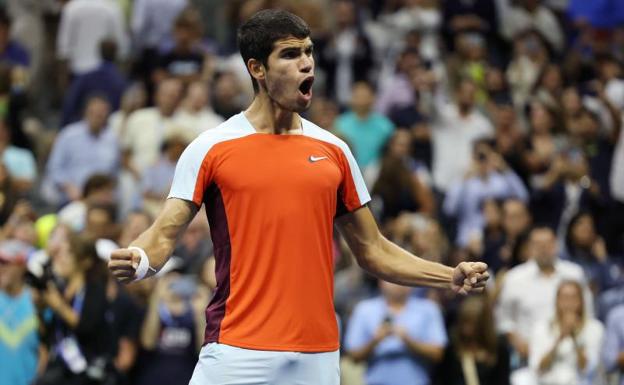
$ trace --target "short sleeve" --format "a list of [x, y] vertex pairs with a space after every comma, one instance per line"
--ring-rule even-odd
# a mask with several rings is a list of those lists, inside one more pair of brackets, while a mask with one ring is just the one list
[[439, 309], [436, 304], [431, 304], [427, 325], [426, 324], [427, 332], [423, 334], [426, 334], [426, 338], [424, 342], [440, 346], [446, 346], [448, 341], [447, 336], [446, 330], [443, 318], [441, 313]]
[[213, 175], [212, 158], [209, 151], [210, 147], [205, 145], [205, 142], [200, 137], [191, 143], [185, 150], [177, 163], [171, 189], [168, 198], [176, 198], [191, 201], [197, 206], [201, 206], [205, 189], [211, 184]]
[[371, 199], [360, 170], [353, 155], [347, 146], [341, 146], [342, 160], [341, 158], [342, 179], [338, 195], [337, 216], [353, 211], [368, 203]]

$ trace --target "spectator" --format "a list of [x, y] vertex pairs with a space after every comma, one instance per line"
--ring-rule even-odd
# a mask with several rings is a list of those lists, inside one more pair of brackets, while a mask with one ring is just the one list
[[511, 88], [513, 102], [517, 109], [522, 109], [527, 103], [538, 79], [543, 67], [550, 61], [549, 54], [542, 36], [534, 32], [526, 32], [517, 37], [514, 41], [513, 50], [513, 58], [506, 71], [506, 78]]
[[142, 77], [149, 94], [151, 95], [152, 87], [152, 75], [157, 66], [159, 50], [164, 41], [172, 40], [172, 30], [174, 22], [180, 13], [189, 4], [188, 0], [137, 0], [133, 2], [131, 26], [132, 35], [134, 40], [134, 45], [140, 53], [137, 61], [135, 71]]
[[453, 182], [463, 177], [469, 169], [472, 157], [473, 143], [476, 139], [493, 136], [493, 127], [487, 118], [475, 108], [475, 100], [477, 88], [473, 82], [464, 78], [456, 88], [456, 101], [437, 108], [437, 121], [434, 125], [433, 134], [433, 175], [435, 186], [442, 191], [446, 191]]
[[386, 153], [382, 159], [379, 175], [372, 189], [372, 194], [378, 196], [383, 203], [383, 209], [381, 217], [382, 221], [398, 216], [402, 211], [419, 212], [423, 214], [434, 215], [435, 205], [433, 194], [422, 175], [427, 173], [425, 165], [413, 160], [410, 155], [411, 134], [406, 130], [396, 130], [389, 142]]
[[0, 150], [2, 161], [10, 175], [13, 184], [18, 193], [26, 193], [31, 189], [36, 180], [37, 176], [36, 162], [34, 156], [29, 150], [22, 148], [13, 145], [11, 139], [11, 133], [7, 125], [6, 121], [0, 121]]
[[168, 126], [172, 124], [181, 97], [182, 85], [180, 81], [175, 79], [167, 79], [159, 84], [156, 95], [156, 106], [141, 109], [134, 112], [129, 118], [121, 140], [123, 148], [131, 151], [131, 165], [138, 175], [142, 173], [144, 169], [154, 163], [158, 158], [164, 135]]
[[228, 119], [242, 110], [245, 102], [245, 94], [239, 79], [236, 74], [230, 71], [224, 71], [216, 76], [214, 88], [214, 101], [213, 106], [216, 113], [225, 119]]
[[498, 20], [497, 5], [495, 1], [491, 0], [477, 0], [468, 2], [460, 0], [447, 0], [444, 4], [443, 9], [444, 11], [443, 20], [445, 20], [445, 34], [447, 41], [447, 47], [452, 49], [453, 37], [459, 34], [467, 32], [476, 32], [488, 37], [489, 41], [495, 41], [495, 32], [499, 25]]
[[[207, 221], [207, 217], [202, 215], [197, 215], [191, 222], [181, 238], [179, 244], [174, 251], [175, 255], [182, 260], [182, 265], [181, 269], [185, 274], [196, 275], [200, 276], [206, 272], [203, 272], [205, 261], [213, 257], [213, 245], [210, 236], [210, 229]], [[211, 284], [210, 289], [215, 287]]]
[[604, 335], [604, 326], [586, 311], [584, 298], [584, 288], [576, 281], [563, 281], [558, 285], [556, 297], [554, 318], [541, 321], [532, 332], [530, 343], [530, 366], [537, 374], [539, 384], [567, 385], [572, 384], [595, 384], [599, 377], [598, 369], [600, 362], [600, 353]]
[[353, 90], [353, 96], [351, 100], [351, 110], [340, 115], [337, 119], [335, 124], [338, 132], [345, 137], [352, 146], [357, 163], [362, 168], [365, 175], [373, 169], [370, 167], [376, 167], [381, 157], [382, 149], [392, 134], [394, 127], [391, 121], [384, 116], [372, 110], [374, 99], [374, 91], [369, 83], [362, 82], [354, 83]]
[[606, 326], [605, 341], [602, 358], [606, 369], [610, 372], [619, 373], [621, 379], [619, 383], [620, 385], [624, 384], [624, 305], [612, 309], [607, 318]]
[[[57, 37], [57, 54], [64, 67], [69, 67], [63, 71], [68, 74], [79, 75], [96, 69], [101, 62], [98, 48], [103, 39], [113, 39], [118, 47], [121, 58], [125, 58], [129, 50], [129, 43], [120, 7], [117, 3], [106, 0], [70, 0], [63, 8], [60, 20], [59, 31]], [[61, 82], [69, 79], [66, 75], [61, 75]]]
[[379, 91], [376, 96], [375, 109], [382, 114], [388, 114], [395, 109], [400, 109], [412, 106], [418, 101], [415, 95], [414, 82], [413, 75], [415, 70], [423, 67], [418, 51], [411, 49], [406, 49], [399, 55], [393, 68], [393, 73], [386, 78], [388, 79], [381, 78], [379, 82]]
[[158, 62], [158, 67], [154, 73], [154, 82], [158, 83], [166, 78], [175, 78], [181, 80], [186, 86], [190, 83], [201, 79], [204, 71], [204, 62], [205, 56], [199, 45], [199, 41], [202, 27], [199, 13], [194, 8], [188, 7], [179, 14], [175, 21], [173, 30], [174, 42], [174, 46], [169, 50], [159, 55]]
[[613, 249], [621, 254], [624, 253], [624, 130], [621, 130], [614, 151], [611, 167], [610, 180], [610, 192], [614, 200], [612, 211], [612, 215], [611, 230], [612, 234], [610, 238], [614, 239]]
[[84, 119], [65, 127], [57, 136], [48, 162], [42, 193], [45, 199], [51, 204], [57, 205], [80, 199], [83, 187], [88, 177], [96, 173], [104, 173], [110, 175], [115, 175], [119, 164], [119, 146], [117, 140], [112, 131], [108, 126], [107, 121], [110, 110], [110, 104], [106, 99], [100, 96], [92, 96], [86, 103]]
[[5, 165], [0, 162], [0, 225], [6, 228], [6, 225], [9, 224], [10, 220], [15, 218], [11, 218], [15, 208], [18, 203], [20, 194], [17, 190], [12, 179], [9, 174]]
[[203, 342], [204, 329], [205, 325], [204, 316], [204, 306], [208, 300], [206, 289], [198, 284], [194, 279], [174, 273], [170, 273], [158, 282], [151, 296], [141, 335], [141, 339], [143, 346], [149, 353], [135, 383], [139, 385], [162, 383], [173, 385], [187, 384], [191, 377], [195, 366], [194, 360]]
[[194, 136], [185, 135], [184, 131], [176, 130], [172, 130], [165, 136], [162, 148], [162, 154], [159, 160], [151, 166], [145, 169], [141, 182], [143, 197], [143, 207], [151, 216], [156, 217], [162, 206], [169, 192], [172, 183], [176, 165], [182, 153], [186, 147], [194, 138]]
[[24, 278], [26, 270], [26, 263], [30, 247], [26, 244], [16, 241], [1, 241], [0, 246], [0, 310], [0, 324], [2, 328], [0, 335], [0, 385], [28, 385], [32, 383], [37, 372], [41, 349], [38, 334], [38, 328], [39, 324], [31, 290], [26, 284]]
[[436, 304], [429, 300], [410, 296], [411, 288], [380, 281], [382, 296], [363, 301], [356, 306], [348, 326], [345, 342], [345, 347], [350, 357], [357, 361], [363, 361], [368, 363], [366, 383], [379, 385], [400, 383], [405, 385], [430, 384], [430, 367], [442, 359], [447, 338], [441, 314]]
[[458, 231], [456, 243], [465, 247], [474, 237], [481, 238], [484, 227], [484, 220], [481, 209], [483, 203], [488, 199], [500, 199], [515, 198], [528, 202], [528, 192], [519, 177], [512, 171], [499, 154], [493, 151], [490, 145], [480, 140], [475, 145], [472, 168], [462, 180], [457, 180], [448, 190], [443, 206], [445, 214], [458, 218]]
[[339, 0], [334, 2], [333, 9], [336, 25], [332, 35], [315, 42], [318, 55], [318, 65], [326, 75], [328, 88], [326, 92], [338, 102], [340, 106], [348, 106], [352, 96], [352, 92], [355, 91], [354, 82], [369, 81], [369, 74], [374, 65], [372, 49], [369, 39], [358, 20], [355, 1], [349, 0]]
[[543, 5], [541, 5], [539, 0], [520, 0], [517, 5], [504, 10], [503, 18], [505, 22], [501, 24], [501, 33], [507, 40], [512, 41], [522, 33], [531, 30], [537, 31], [549, 44], [552, 49], [559, 53], [563, 52], [565, 42], [563, 32], [555, 15], [550, 9]]
[[80, 112], [85, 108], [82, 104], [88, 96], [97, 93], [106, 96], [111, 105], [112, 111], [117, 111], [120, 106], [121, 97], [127, 85], [125, 77], [115, 63], [117, 48], [114, 41], [110, 40], [103, 40], [100, 44], [100, 53], [102, 61], [100, 65], [92, 70], [74, 77], [68, 90], [65, 96], [61, 124], [64, 126], [74, 122], [80, 119]]
[[6, 12], [3, 9], [0, 13], [0, 61], [7, 63], [13, 68], [21, 68], [21, 70], [27, 70], [30, 63], [30, 56], [26, 49], [10, 37], [11, 26], [11, 22]]
[[70, 203], [64, 207], [57, 214], [58, 222], [66, 225], [71, 228], [73, 232], [82, 232], [85, 228], [88, 208], [93, 205], [106, 204], [110, 204], [114, 203], [115, 197], [115, 181], [111, 176], [104, 174], [94, 174], [87, 179], [84, 186], [81, 198]]
[[[535, 227], [530, 234], [530, 260], [513, 268], [506, 274], [502, 287], [496, 310], [498, 330], [506, 335], [509, 344], [513, 347], [515, 358], [515, 369], [524, 366], [529, 358], [530, 341], [533, 330], [540, 321], [551, 319], [555, 309], [556, 293], [560, 283], [565, 280], [575, 280], [584, 284], [584, 275], [580, 266], [560, 259], [555, 235], [551, 229], [546, 227]], [[593, 314], [592, 297], [586, 294], [585, 298], [587, 314]]]
[[83, 234], [93, 239], [116, 239], [118, 235], [118, 227], [116, 224], [116, 207], [112, 204], [93, 204], [87, 208], [85, 226]]
[[210, 102], [210, 96], [208, 90], [208, 85], [203, 82], [199, 81], [191, 84], [188, 87], [185, 99], [181, 103], [180, 108], [176, 114], [175, 119], [180, 126], [185, 127], [196, 136], [209, 129], [215, 128], [220, 124], [224, 122], [223, 118], [215, 113], [212, 108]]
[[61, 383], [74, 384], [91, 384], [105, 379], [108, 374], [111, 332], [106, 319], [108, 304], [106, 293], [107, 272], [104, 263], [97, 255], [94, 242], [87, 238], [71, 235], [68, 242], [61, 246], [61, 250], [52, 260], [53, 270], [57, 277], [67, 282], [65, 288], [58, 288], [55, 283], [49, 281], [41, 293], [44, 303], [53, 313], [52, 319], [45, 324], [46, 332], [51, 344], [50, 349], [56, 353], [52, 355], [43, 375], [36, 381], [36, 385], [53, 385]]
[[438, 375], [437, 382], [441, 385], [465, 385], [469, 384], [492, 385], [509, 385], [510, 373], [510, 364], [509, 348], [505, 339], [497, 337], [492, 309], [487, 296], [482, 295], [469, 297], [463, 301], [459, 308], [457, 317], [450, 332], [450, 343], [446, 348], [444, 358], [437, 371]]
[[117, 242], [120, 247], [128, 247], [131, 241], [135, 239], [143, 232], [149, 227], [152, 222], [152, 217], [147, 213], [143, 211], [136, 211], [130, 213], [126, 218], [124, 223], [123, 223], [121, 232]]
[[494, 144], [494, 150], [500, 154], [504, 160], [523, 181], [527, 184], [528, 173], [525, 165], [523, 161], [524, 154], [526, 153], [526, 138], [512, 103], [508, 96], [504, 96], [503, 99], [498, 101], [492, 105], [493, 121], [495, 131]]

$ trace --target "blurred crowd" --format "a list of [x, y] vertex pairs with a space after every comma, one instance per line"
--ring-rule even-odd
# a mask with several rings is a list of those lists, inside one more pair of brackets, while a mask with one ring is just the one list
[[149, 226], [167, 196], [177, 160], [191, 140], [244, 109], [254, 96], [251, 82], [236, 47], [236, 26], [261, 8], [283, 7], [303, 17], [312, 28], [316, 63], [313, 104], [306, 117], [349, 143], [373, 197], [370, 205], [385, 236], [418, 256], [451, 265], [464, 261], [487, 261], [493, 277], [486, 293], [461, 299], [448, 291], [405, 288], [373, 278], [360, 269], [338, 234], [335, 238], [335, 306], [342, 333], [342, 384], [347, 385], [624, 385], [624, 129], [624, 1], [611, 0], [0, 0], [0, 385], [45, 384], [187, 384], [203, 341], [205, 308], [216, 285], [209, 225], [201, 211], [181, 238], [172, 258], [157, 277], [122, 287], [107, 272], [106, 261], [112, 248], [125, 247]]

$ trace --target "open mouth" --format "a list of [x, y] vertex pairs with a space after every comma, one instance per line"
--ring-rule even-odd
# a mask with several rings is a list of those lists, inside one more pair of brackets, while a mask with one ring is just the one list
[[309, 77], [304, 80], [301, 84], [299, 88], [299, 90], [303, 95], [308, 96], [311, 94], [312, 86], [314, 81], [314, 77]]

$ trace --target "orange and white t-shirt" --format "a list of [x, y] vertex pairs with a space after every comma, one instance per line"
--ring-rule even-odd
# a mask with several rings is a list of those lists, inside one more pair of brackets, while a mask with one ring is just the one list
[[334, 217], [358, 209], [369, 201], [370, 197], [357, 164], [347, 145], [330, 133], [303, 119], [303, 135], [278, 135], [257, 133], [244, 114], [240, 112], [216, 128], [203, 133], [187, 147], [178, 162], [169, 198], [178, 198], [194, 202], [198, 206], [205, 205], [210, 227], [216, 261], [217, 289], [206, 311], [207, 324], [204, 343], [217, 342], [250, 349], [310, 352], [334, 351], [340, 346], [333, 301], [333, 267], [332, 240]]

